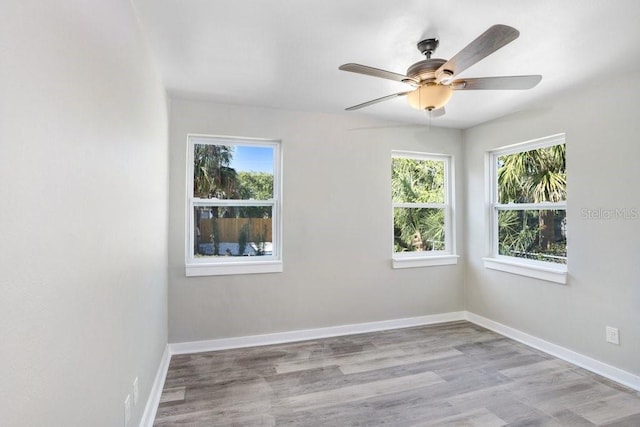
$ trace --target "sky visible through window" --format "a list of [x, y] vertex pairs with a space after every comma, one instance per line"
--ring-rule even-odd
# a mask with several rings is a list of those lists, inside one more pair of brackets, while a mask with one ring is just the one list
[[232, 160], [230, 166], [238, 172], [244, 171], [249, 172], [264, 172], [273, 174], [273, 148], [269, 147], [252, 146], [248, 146], [235, 146]]

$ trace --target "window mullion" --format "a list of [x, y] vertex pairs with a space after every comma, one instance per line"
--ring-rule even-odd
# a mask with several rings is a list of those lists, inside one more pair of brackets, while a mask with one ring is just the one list
[[276, 202], [274, 199], [260, 200], [255, 200], [251, 199], [247, 200], [243, 199], [209, 199], [193, 198], [192, 201], [193, 206], [227, 206], [231, 207], [240, 206], [274, 206]]
[[515, 203], [503, 204], [497, 203], [493, 205], [496, 210], [566, 210], [566, 202], [543, 202], [541, 203]]
[[438, 209], [443, 209], [447, 208], [447, 204], [441, 203], [416, 203], [405, 202], [401, 203], [393, 203], [393, 208], [417, 208]]

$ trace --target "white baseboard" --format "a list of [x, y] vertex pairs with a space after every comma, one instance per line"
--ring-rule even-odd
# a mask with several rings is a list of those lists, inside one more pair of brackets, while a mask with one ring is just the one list
[[171, 356], [169, 345], [167, 345], [164, 351], [150, 392], [140, 424], [140, 427], [152, 427], [154, 422], [157, 410], [167, 374]]
[[638, 376], [563, 347], [549, 342], [494, 321], [467, 311], [464, 319], [522, 343], [569, 362], [583, 368], [636, 390], [640, 391], [640, 376]]
[[177, 343], [169, 344], [171, 354], [186, 354], [227, 349], [267, 345], [301, 341], [315, 339], [370, 332], [441, 323], [465, 320], [463, 311], [416, 317], [383, 321], [345, 325], [329, 327], [259, 335], [190, 342]]

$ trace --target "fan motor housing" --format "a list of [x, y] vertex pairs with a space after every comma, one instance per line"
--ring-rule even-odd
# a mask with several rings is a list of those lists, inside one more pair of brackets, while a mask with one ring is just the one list
[[407, 76], [419, 81], [420, 82], [426, 82], [436, 80], [435, 71], [439, 69], [447, 61], [443, 59], [433, 58], [420, 61], [414, 64], [409, 67], [406, 73]]

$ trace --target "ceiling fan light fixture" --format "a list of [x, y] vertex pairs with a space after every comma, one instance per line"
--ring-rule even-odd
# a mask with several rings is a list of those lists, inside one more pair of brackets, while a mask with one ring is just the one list
[[410, 106], [415, 109], [428, 111], [441, 108], [447, 104], [451, 97], [453, 92], [451, 86], [430, 82], [429, 82], [422, 85], [417, 89], [407, 94], [407, 99]]

